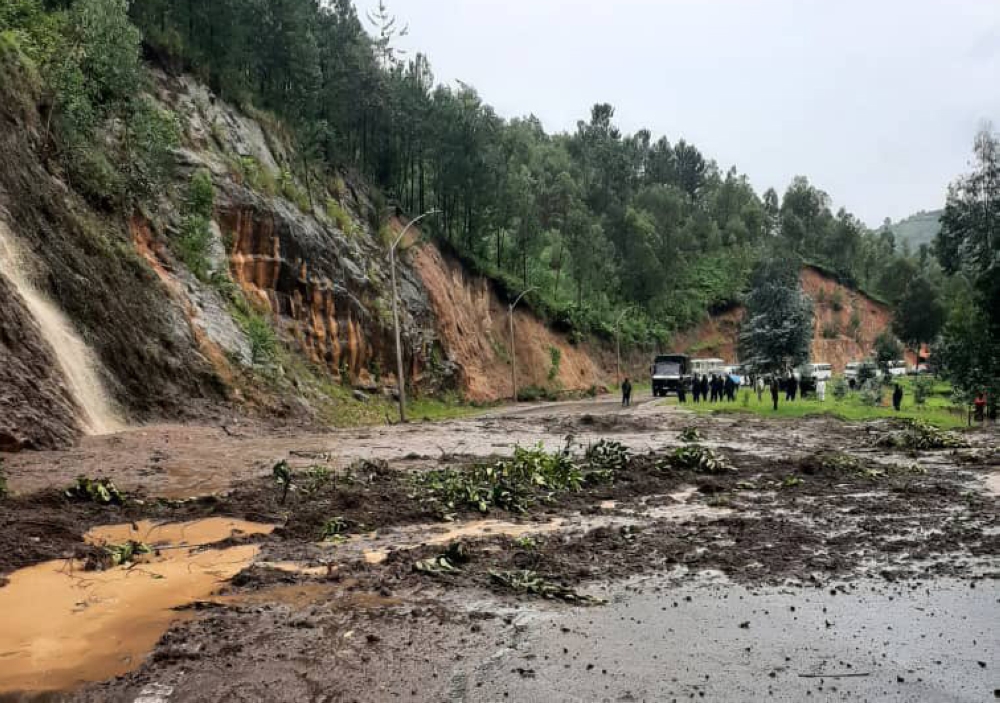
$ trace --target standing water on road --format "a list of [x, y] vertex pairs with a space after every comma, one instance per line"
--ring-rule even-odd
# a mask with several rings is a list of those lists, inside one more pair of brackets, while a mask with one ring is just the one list
[[0, 220], [0, 273], [14, 286], [40, 330], [42, 337], [51, 348], [74, 401], [80, 409], [80, 422], [85, 432], [92, 435], [107, 434], [120, 430], [122, 425], [112, 408], [98, 372], [98, 363], [93, 353], [79, 336], [66, 316], [31, 283], [26, 274], [26, 260], [5, 223]]

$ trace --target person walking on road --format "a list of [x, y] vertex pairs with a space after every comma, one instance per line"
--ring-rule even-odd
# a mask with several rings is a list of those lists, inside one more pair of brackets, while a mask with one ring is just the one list
[[901, 404], [903, 397], [903, 391], [900, 384], [896, 382], [892, 397], [892, 401], [895, 412], [899, 412], [901, 408]]
[[631, 401], [632, 385], [627, 376], [623, 381], [621, 388], [622, 392], [622, 407], [630, 407]]
[[771, 381], [771, 387], [770, 389], [774, 412], [778, 410], [779, 394], [779, 385], [778, 381], [775, 376]]

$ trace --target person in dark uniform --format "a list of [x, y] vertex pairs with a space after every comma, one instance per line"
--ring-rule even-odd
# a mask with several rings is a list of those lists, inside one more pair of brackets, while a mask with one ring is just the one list
[[629, 407], [631, 402], [632, 385], [627, 376], [623, 381], [621, 388], [622, 392], [622, 407]]
[[736, 385], [731, 376], [732, 375], [726, 374], [724, 384], [725, 397], [730, 402], [735, 401]]
[[678, 392], [677, 390], [678, 398], [678, 403], [682, 404], [686, 403], [686, 386], [682, 381], [678, 386]]
[[696, 376], [693, 381], [692, 386], [693, 402], [697, 404], [700, 400], [701, 394], [700, 378], [699, 380]]
[[776, 377], [771, 379], [770, 389], [773, 406], [774, 411], [777, 411], [778, 407], [779, 397], [779, 385], [778, 381]]
[[899, 412], [901, 408], [901, 404], [903, 397], [903, 391], [900, 384], [896, 383], [892, 397], [892, 401], [893, 405], [895, 411]]
[[709, 395], [709, 383], [707, 374], [702, 376], [701, 383], [701, 394], [704, 401], [708, 403]]

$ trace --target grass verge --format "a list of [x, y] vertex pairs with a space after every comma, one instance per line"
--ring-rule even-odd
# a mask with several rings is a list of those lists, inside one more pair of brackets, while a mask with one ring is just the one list
[[[883, 404], [879, 406], [869, 406], [862, 403], [859, 392], [850, 392], [841, 401], [833, 397], [828, 383], [826, 400], [820, 403], [813, 395], [804, 400], [799, 398], [791, 402], [786, 402], [782, 393], [777, 411], [773, 411], [769, 394], [765, 392], [762, 401], [758, 402], [756, 394], [746, 388], [741, 388], [736, 402], [711, 404], [703, 403], [695, 404], [689, 401], [684, 407], [695, 412], [703, 414], [738, 412], [770, 417], [797, 418], [819, 415], [827, 415], [848, 421], [862, 421], [886, 418], [908, 418], [922, 420], [943, 429], [957, 429], [967, 426], [967, 417], [964, 409], [954, 406], [950, 398], [950, 385], [938, 382], [923, 406], [917, 406], [914, 402], [911, 379], [907, 378], [900, 381], [905, 393], [900, 411], [896, 412], [891, 405], [891, 386], [885, 390]], [[664, 403], [676, 404], [676, 399], [672, 398]], [[749, 402], [743, 398], [749, 393]]]

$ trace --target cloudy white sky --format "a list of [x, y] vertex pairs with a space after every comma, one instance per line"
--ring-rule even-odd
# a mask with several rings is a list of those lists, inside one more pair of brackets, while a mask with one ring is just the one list
[[[724, 167], [735, 164], [761, 190], [772, 185], [782, 192], [793, 176], [801, 173], [871, 225], [942, 205], [947, 183], [966, 168], [974, 131], [986, 119], [1000, 127], [1000, 0], [490, 0], [388, 0], [388, 9], [411, 28], [401, 47], [428, 53], [438, 82], [469, 82], [505, 117], [536, 113], [549, 131], [572, 130], [595, 102], [610, 102], [616, 107], [616, 122], [627, 133], [644, 126], [674, 142], [683, 136]], [[356, 0], [361, 15], [378, 0]]]

